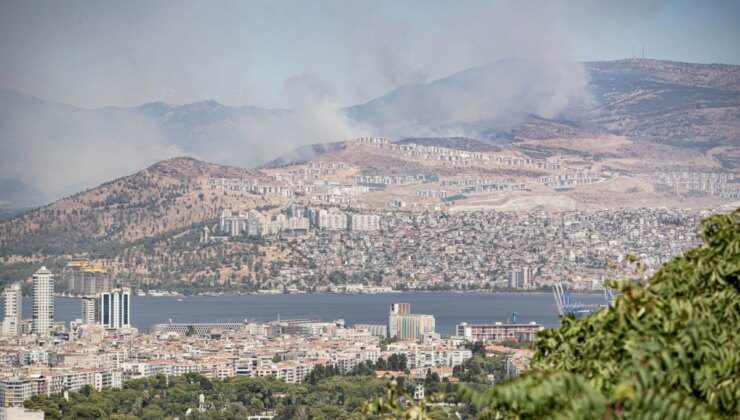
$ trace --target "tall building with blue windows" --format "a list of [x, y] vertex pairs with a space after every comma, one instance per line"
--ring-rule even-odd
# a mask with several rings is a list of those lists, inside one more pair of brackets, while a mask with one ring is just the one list
[[100, 322], [103, 327], [110, 329], [120, 329], [126, 327], [130, 327], [130, 302], [131, 292], [129, 288], [123, 288], [119, 289], [115, 289], [109, 292], [102, 293], [100, 299]]

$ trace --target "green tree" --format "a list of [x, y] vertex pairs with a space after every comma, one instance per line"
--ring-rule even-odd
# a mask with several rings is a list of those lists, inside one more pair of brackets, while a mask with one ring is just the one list
[[740, 300], [738, 276], [740, 272], [740, 211], [730, 214], [713, 216], [702, 222], [703, 245], [668, 263], [651, 278], [646, 287], [630, 283], [611, 283], [622, 292], [612, 306], [583, 319], [565, 318], [561, 328], [541, 332], [531, 371], [518, 380], [478, 393], [467, 391], [462, 392], [479, 410], [480, 418], [523, 417], [599, 418], [737, 418], [740, 414]]
[[190, 337], [191, 336], [195, 335], [196, 333], [195, 327], [192, 325], [188, 325], [186, 329], [186, 336]]

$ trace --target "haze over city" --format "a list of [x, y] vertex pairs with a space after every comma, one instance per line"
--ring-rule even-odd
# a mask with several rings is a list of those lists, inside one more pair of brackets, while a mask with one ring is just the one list
[[735, 418], [740, 410], [740, 265], [740, 4], [736, 1], [289, 1], [31, 1], [0, 2], [0, 314], [0, 419], [322, 419], [635, 418], [702, 419]]
[[[363, 135], [403, 136], [501, 136], [526, 113], [556, 119], [590, 99], [589, 74], [579, 62], [645, 57], [686, 62], [738, 64], [740, 57], [737, 44], [739, 11], [736, 2], [655, 2], [602, 2], [467, 2], [465, 8], [446, 2], [395, 3], [371, 2], [223, 2], [216, 7], [198, 2], [127, 2], [122, 4], [90, 3], [5, 2], [2, 6], [0, 33], [5, 41], [0, 48], [0, 86], [3, 90], [0, 177], [34, 191], [36, 202], [55, 198], [137, 170], [162, 158], [187, 155], [218, 163], [255, 167], [301, 145], [330, 142]], [[348, 118], [346, 109], [382, 96], [402, 86], [428, 83], [464, 70], [503, 61], [520, 59], [520, 65], [498, 69], [492, 81], [484, 80], [472, 92], [487, 92], [473, 97], [458, 89], [421, 96], [395, 104], [384, 113], [396, 118], [390, 125], [376, 119]], [[131, 108], [154, 102], [180, 105], [211, 100], [229, 107], [258, 107], [273, 110], [254, 117], [255, 108], [232, 112], [226, 120], [204, 121], [205, 114], [184, 110], [177, 125], [199, 124], [196, 134], [162, 127], [162, 115], [149, 109]], [[39, 98], [49, 105], [17, 114], [20, 100], [15, 93]], [[462, 128], [453, 123], [495, 119], [482, 129]], [[58, 109], [52, 104], [67, 104], [90, 111]], [[37, 168], [32, 175], [18, 160], [30, 161]], [[215, 126], [226, 126], [227, 133], [208, 134]], [[191, 145], [183, 137], [198, 136], [193, 142], [214, 144]]]

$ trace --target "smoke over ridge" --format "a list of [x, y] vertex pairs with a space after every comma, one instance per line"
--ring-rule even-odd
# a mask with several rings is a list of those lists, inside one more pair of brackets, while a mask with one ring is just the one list
[[[570, 22], [546, 3], [533, 8], [514, 3], [504, 5], [475, 2], [475, 15], [467, 8], [433, 16], [441, 30], [432, 32], [401, 16], [390, 16], [364, 3], [341, 4], [319, 3], [317, 13], [327, 20], [327, 28], [316, 28], [317, 37], [332, 47], [326, 50], [312, 43], [301, 53], [299, 66], [302, 70], [284, 78], [279, 96], [284, 108], [229, 107], [210, 100], [177, 106], [155, 102], [143, 106], [87, 109], [43, 101], [5, 90], [0, 97], [0, 178], [17, 179], [40, 190], [48, 200], [135, 171], [161, 159], [184, 154], [211, 162], [254, 167], [302, 145], [331, 142], [367, 135], [395, 138], [406, 136], [450, 136], [491, 137], [531, 115], [556, 119], [571, 108], [589, 100], [586, 71], [567, 57], [568, 43], [562, 28]], [[195, 26], [193, 38], [178, 27], [173, 35], [199, 52], [204, 46], [213, 50], [216, 40], [212, 33], [200, 34]], [[206, 20], [218, 17], [201, 6], [185, 2], [180, 5], [179, 16], [204, 15]], [[153, 74], [167, 73], [173, 64], [151, 56], [150, 62], [137, 61], [138, 65], [150, 65]], [[259, 103], [261, 87], [250, 86], [243, 92], [239, 89], [239, 102]], [[104, 76], [96, 74], [88, 81], [76, 82], [68, 88], [88, 92]], [[17, 69], [8, 76], [0, 78], [3, 86], [26, 83], [21, 71]], [[291, 19], [298, 19], [291, 10], [265, 10]], [[90, 63], [96, 56], [92, 53], [71, 59]], [[178, 49], [171, 49], [173, 40], [165, 40], [169, 48], [166, 52], [180, 58]], [[188, 86], [181, 85], [167, 94], [176, 97]], [[244, 49], [255, 49], [254, 42], [244, 39]], [[230, 39], [227, 44], [238, 50], [238, 42]], [[240, 22], [227, 18], [232, 30]], [[47, 42], [40, 37], [27, 42]], [[198, 22], [182, 18], [194, 26]], [[297, 37], [295, 43], [308, 42]], [[251, 62], [243, 67], [249, 72]]]

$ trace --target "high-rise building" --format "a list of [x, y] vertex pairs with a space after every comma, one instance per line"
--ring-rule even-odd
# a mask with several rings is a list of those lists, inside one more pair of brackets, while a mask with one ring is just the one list
[[51, 328], [54, 317], [54, 277], [53, 273], [43, 266], [33, 274], [33, 321], [32, 332], [38, 334], [47, 334]]
[[433, 333], [435, 330], [435, 320], [433, 315], [413, 314], [410, 311], [410, 303], [392, 303], [390, 309], [388, 331], [390, 337], [404, 339], [418, 339], [428, 333]]
[[87, 296], [98, 296], [100, 293], [110, 291], [112, 287], [112, 281], [110, 272], [105, 267], [92, 265], [88, 261], [82, 260], [69, 261], [63, 272], [63, 278], [67, 285], [69, 293], [76, 295]]
[[100, 298], [100, 322], [105, 328], [114, 329], [118, 329], [130, 326], [130, 300], [131, 292], [129, 288], [122, 288], [120, 289], [115, 289], [110, 292], [103, 293]]
[[511, 288], [525, 289], [529, 288], [529, 276], [529, 268], [525, 267], [521, 270], [512, 270], [510, 274], [508, 285]]
[[21, 334], [22, 306], [22, 286], [20, 282], [16, 282], [7, 286], [4, 291], [5, 307], [5, 314], [2, 326], [2, 336], [13, 336]]
[[88, 325], [96, 324], [100, 318], [100, 302], [99, 298], [90, 296], [86, 296], [81, 299], [81, 320], [83, 324], [90, 324]]
[[390, 309], [389, 316], [388, 331], [389, 337], [396, 337], [398, 334], [397, 325], [398, 327], [398, 317], [401, 315], [405, 315], [410, 313], [410, 303], [392, 303]]

